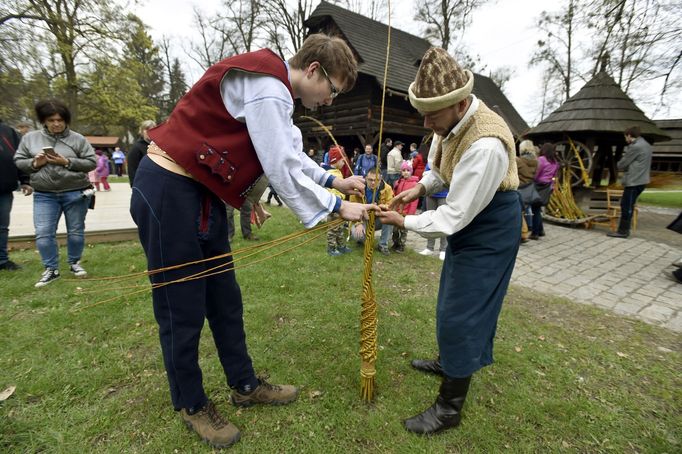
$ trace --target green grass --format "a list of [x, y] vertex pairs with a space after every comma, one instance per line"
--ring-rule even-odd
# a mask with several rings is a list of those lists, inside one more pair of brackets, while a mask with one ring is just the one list
[[638, 200], [639, 204], [673, 208], [682, 208], [682, 194], [679, 190], [676, 192], [652, 192], [645, 190], [640, 196]]
[[[247, 337], [257, 371], [269, 373], [272, 381], [298, 384], [301, 388], [300, 400], [288, 406], [235, 409], [228, 404], [229, 394], [207, 325], [200, 345], [206, 390], [224, 414], [242, 430], [242, 440], [230, 450], [236, 453], [292, 453], [595, 452], [679, 452], [682, 448], [680, 336], [666, 330], [519, 288], [512, 288], [502, 310], [496, 342], [496, 363], [475, 375], [460, 428], [429, 438], [415, 436], [402, 429], [401, 420], [427, 408], [437, 395], [438, 379], [411, 370], [408, 359], [435, 354], [434, 308], [441, 261], [411, 252], [402, 255], [376, 256], [375, 279], [379, 309], [379, 348], [376, 401], [368, 406], [359, 399], [359, 321], [362, 251], [335, 258], [327, 257], [323, 237], [290, 253], [237, 272], [244, 296]], [[0, 335], [0, 390], [16, 384], [16, 393], [0, 405], [0, 452], [110, 452], [207, 452], [211, 450], [186, 430], [171, 407], [149, 295], [123, 296], [126, 291], [96, 282], [60, 280], [42, 289], [33, 289], [42, 267], [34, 250], [13, 253], [12, 258], [25, 266], [22, 272], [0, 273]], [[100, 244], [87, 249], [82, 262], [92, 276], [122, 275], [145, 269], [143, 253], [137, 243]], [[258, 234], [262, 240], [274, 239], [301, 228], [287, 210], [272, 207], [275, 216]], [[78, 312], [73, 310], [118, 294], [119, 300]], [[76, 294], [77, 287], [102, 291], [96, 295]]]

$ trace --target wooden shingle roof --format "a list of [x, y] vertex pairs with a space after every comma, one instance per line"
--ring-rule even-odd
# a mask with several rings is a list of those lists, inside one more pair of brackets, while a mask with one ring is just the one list
[[682, 119], [670, 119], [668, 120], [654, 120], [657, 126], [670, 136], [671, 140], [654, 144], [653, 151], [654, 156], [678, 157], [682, 157]]
[[535, 127], [531, 129], [527, 135], [531, 137], [544, 134], [569, 133], [611, 133], [622, 134], [628, 127], [639, 126], [643, 136], [655, 142], [669, 140], [669, 136], [647, 117], [623, 91], [613, 78], [604, 71], [601, 71], [579, 91]]
[[[347, 42], [359, 57], [358, 72], [374, 77], [380, 87], [383, 83], [388, 33], [387, 25], [322, 0], [304, 23], [312, 30], [320, 30], [330, 18], [340, 30]], [[391, 27], [391, 47], [386, 88], [407, 96], [409, 85], [414, 81], [422, 56], [432, 46], [427, 40]], [[480, 98], [491, 108], [497, 111], [505, 120], [514, 134], [518, 136], [528, 131], [528, 126], [496, 84], [488, 77], [475, 73], [473, 93]]]

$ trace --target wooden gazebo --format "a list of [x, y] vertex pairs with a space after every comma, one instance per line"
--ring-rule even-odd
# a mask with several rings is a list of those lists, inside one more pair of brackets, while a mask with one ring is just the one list
[[[359, 73], [357, 83], [351, 91], [338, 97], [332, 106], [321, 107], [317, 112], [311, 112], [299, 105], [294, 116], [294, 122], [302, 131], [305, 146], [319, 149], [328, 143], [327, 134], [314, 122], [300, 117], [306, 115], [316, 118], [329, 127], [336, 139], [347, 148], [378, 143], [385, 58], [387, 43], [388, 26], [322, 0], [305, 23], [311, 33], [321, 32], [342, 37], [352, 49], [359, 64]], [[419, 141], [431, 131], [423, 128], [423, 120], [416, 110], [411, 107], [407, 95], [409, 85], [414, 79], [422, 56], [431, 45], [428, 41], [405, 32], [391, 28], [391, 48], [386, 89], [387, 94], [384, 118], [384, 136], [407, 143]], [[506, 120], [513, 133], [518, 136], [528, 130], [527, 124], [500, 90], [490, 78], [475, 73], [474, 93]]]
[[594, 187], [600, 186], [604, 169], [609, 169], [609, 185], [617, 181], [616, 163], [622, 154], [625, 143], [623, 131], [629, 127], [637, 126], [641, 129], [643, 137], [651, 143], [670, 140], [670, 136], [663, 131], [639, 109], [607, 72], [603, 63], [601, 70], [583, 88], [527, 133], [526, 137], [532, 139], [535, 143], [554, 142], [564, 165], [570, 168], [574, 185], [587, 184], [584, 177], [588, 175]]

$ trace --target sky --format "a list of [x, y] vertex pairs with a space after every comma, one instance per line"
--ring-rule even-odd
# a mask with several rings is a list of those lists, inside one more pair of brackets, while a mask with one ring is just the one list
[[[532, 126], [539, 121], [541, 86], [541, 69], [529, 67], [528, 62], [534, 50], [537, 40], [542, 38], [535, 26], [538, 17], [543, 10], [551, 11], [560, 9], [563, 0], [497, 0], [481, 7], [474, 13], [471, 24], [464, 35], [463, 40], [470, 53], [478, 55], [489, 71], [504, 66], [513, 68], [513, 76], [504, 88], [505, 93], [522, 117]], [[164, 36], [170, 37], [190, 83], [196, 82], [203, 71], [182, 52], [182, 46], [197, 35], [192, 31], [193, 5], [199, 5], [204, 12], [216, 11], [220, 7], [221, 0], [143, 0], [133, 10], [150, 27], [149, 32], [157, 42]], [[391, 26], [410, 33], [420, 36], [420, 24], [413, 20], [415, 0], [392, 0]], [[643, 104], [638, 106], [647, 114], [657, 119], [668, 118], [682, 118], [682, 93], [677, 93], [672, 109], [666, 112], [654, 112], [651, 107]], [[583, 85], [577, 84], [576, 91]]]

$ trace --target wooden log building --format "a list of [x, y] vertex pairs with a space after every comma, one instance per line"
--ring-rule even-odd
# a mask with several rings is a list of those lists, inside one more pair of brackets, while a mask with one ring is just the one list
[[[359, 64], [357, 82], [352, 90], [339, 96], [331, 106], [323, 106], [313, 113], [298, 103], [293, 122], [302, 130], [304, 147], [322, 150], [332, 142], [319, 125], [300, 116], [311, 116], [328, 126], [336, 139], [350, 153], [355, 146], [362, 149], [367, 142], [378, 149], [382, 93], [388, 33], [388, 26], [330, 3], [322, 1], [305, 23], [311, 33], [321, 32], [341, 37], [349, 44]], [[432, 45], [426, 40], [391, 27], [391, 43], [385, 101], [383, 139], [389, 137], [406, 143], [419, 142], [431, 131], [424, 128], [422, 118], [410, 104], [407, 96], [409, 84], [413, 82], [423, 55]], [[503, 117], [516, 137], [528, 130], [528, 126], [499, 88], [490, 78], [475, 73], [473, 93]]]

